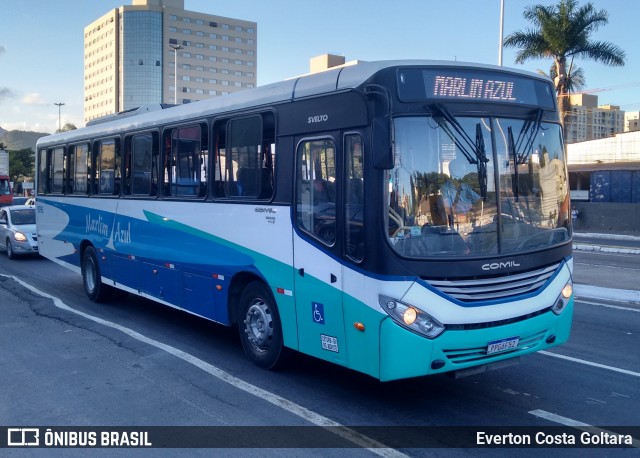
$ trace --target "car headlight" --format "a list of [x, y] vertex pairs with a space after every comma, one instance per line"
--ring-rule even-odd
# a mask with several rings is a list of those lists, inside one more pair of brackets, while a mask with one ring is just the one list
[[385, 312], [396, 322], [403, 327], [411, 331], [431, 339], [435, 338], [443, 332], [445, 328], [441, 323], [430, 315], [419, 308], [402, 302], [396, 299], [383, 295], [379, 295], [379, 301], [380, 305]]
[[556, 315], [560, 315], [565, 308], [571, 298], [573, 294], [573, 289], [572, 282], [573, 281], [569, 280], [562, 290], [560, 294], [553, 305], [552, 310]]
[[17, 232], [14, 234], [14, 238], [16, 241], [23, 242], [27, 241], [27, 237], [23, 233], [19, 232]]

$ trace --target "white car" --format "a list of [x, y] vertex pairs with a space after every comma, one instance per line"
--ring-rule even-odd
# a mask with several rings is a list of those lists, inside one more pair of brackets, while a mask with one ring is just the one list
[[35, 207], [26, 205], [14, 205], [0, 208], [0, 248], [5, 249], [8, 257], [13, 260], [17, 255], [38, 254], [38, 247], [36, 229]]

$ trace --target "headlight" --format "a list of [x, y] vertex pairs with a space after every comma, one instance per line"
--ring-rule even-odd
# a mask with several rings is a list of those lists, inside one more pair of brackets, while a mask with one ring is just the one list
[[14, 234], [14, 238], [16, 241], [23, 242], [27, 241], [27, 237], [22, 233], [21, 232], [17, 232]]
[[418, 308], [387, 296], [379, 295], [379, 302], [384, 311], [396, 322], [407, 329], [431, 339], [435, 338], [442, 333], [445, 329], [443, 325], [429, 314]]
[[573, 294], [572, 280], [569, 280], [562, 290], [560, 294], [553, 305], [552, 310], [556, 315], [560, 315], [565, 308], [571, 298]]

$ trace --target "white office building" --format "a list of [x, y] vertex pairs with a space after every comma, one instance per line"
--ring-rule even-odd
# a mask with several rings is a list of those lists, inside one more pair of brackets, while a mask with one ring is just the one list
[[84, 31], [84, 121], [142, 106], [161, 103], [186, 103], [255, 87], [257, 80], [257, 23], [184, 10], [184, 0], [132, 0], [132, 4], [113, 9], [87, 26]]

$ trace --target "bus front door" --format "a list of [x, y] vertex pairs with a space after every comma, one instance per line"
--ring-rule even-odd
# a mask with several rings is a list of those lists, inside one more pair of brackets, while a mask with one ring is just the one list
[[294, 223], [295, 227], [294, 238], [295, 295], [299, 342], [299, 351], [343, 365], [347, 364], [345, 332], [343, 315], [342, 266], [335, 254], [339, 245], [336, 216], [338, 199], [336, 168], [338, 163], [336, 135], [299, 140], [297, 148]]

